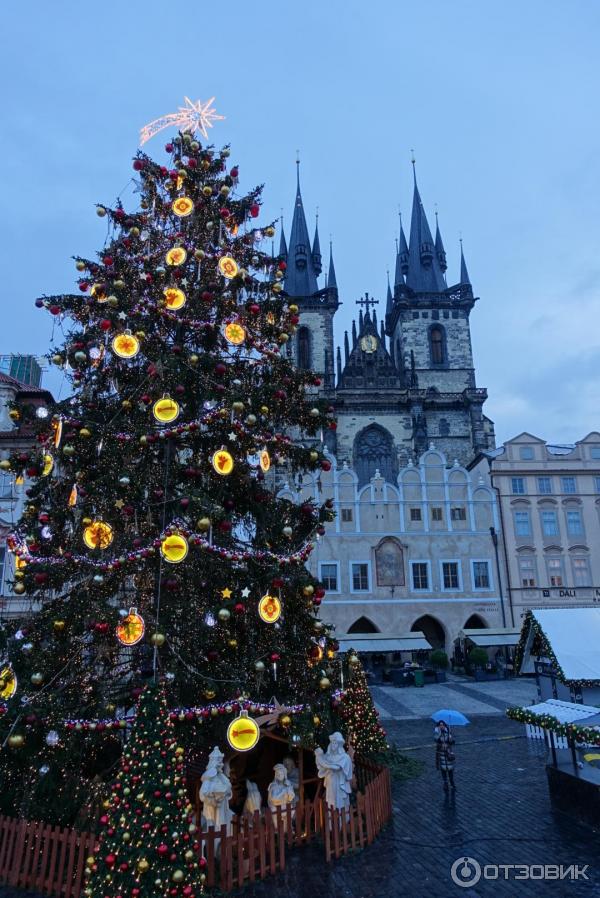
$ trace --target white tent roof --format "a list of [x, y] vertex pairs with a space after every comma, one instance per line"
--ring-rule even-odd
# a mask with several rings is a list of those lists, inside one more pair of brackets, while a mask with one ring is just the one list
[[532, 610], [532, 614], [544, 633], [562, 669], [566, 680], [600, 680], [600, 608], [573, 608]]
[[353, 634], [343, 634], [336, 637], [340, 647], [339, 652], [344, 653], [351, 649], [364, 652], [382, 652], [428, 650], [432, 648], [422, 632], [414, 631], [409, 633], [400, 635], [391, 635], [383, 633]]
[[520, 630], [515, 628], [499, 628], [495, 629], [487, 628], [481, 629], [466, 629], [461, 631], [461, 635], [471, 640], [475, 645], [483, 647], [518, 645], [520, 637]]
[[550, 699], [541, 703], [525, 707], [523, 710], [539, 715], [550, 715], [557, 719], [560, 723], [567, 724], [588, 719], [600, 714], [600, 709], [592, 706], [583, 705], [554, 699]]

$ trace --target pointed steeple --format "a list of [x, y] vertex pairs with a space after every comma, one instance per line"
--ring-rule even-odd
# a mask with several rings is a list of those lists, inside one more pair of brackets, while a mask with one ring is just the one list
[[442, 271], [435, 250], [435, 246], [421, 199], [416, 179], [415, 163], [413, 158], [414, 188], [410, 235], [408, 271], [406, 277], [406, 284], [417, 293], [442, 292], [446, 289]]
[[389, 270], [387, 273], [387, 282], [386, 305], [386, 316], [392, 313], [393, 307], [393, 297], [391, 289], [389, 275]]
[[283, 215], [280, 218], [280, 225], [281, 231], [279, 251], [279, 255], [283, 260], [287, 262], [288, 250], [285, 235]]
[[471, 284], [466, 263], [464, 256], [463, 247], [463, 243], [462, 238], [460, 239], [461, 255], [460, 284]]
[[332, 242], [331, 239], [329, 245], [330, 249], [329, 266], [328, 274], [327, 283], [328, 288], [337, 288], [337, 282], [334, 264], [332, 252]]
[[400, 216], [400, 233], [399, 256], [400, 268], [402, 275], [406, 276], [408, 272], [409, 262], [409, 250], [405, 234], [403, 228], [401, 214]]
[[383, 320], [382, 320], [380, 324], [380, 336], [381, 342], [384, 348], [386, 348], [386, 339], [385, 328]]
[[364, 326], [364, 317], [362, 309], [362, 307], [359, 311], [359, 333], [362, 333]]
[[436, 253], [440, 267], [444, 274], [447, 269], [446, 255], [439, 227], [438, 214], [436, 209], [435, 215], [436, 221], [436, 226], [435, 247]]
[[342, 368], [341, 351], [338, 345], [337, 350], [336, 358], [337, 376], [338, 384], [340, 380], [342, 373]]
[[356, 322], [353, 318], [352, 325], [352, 348], [354, 349], [355, 346], [357, 342]]
[[350, 353], [349, 342], [348, 332], [345, 330], [344, 337], [344, 354], [345, 364], [347, 364], [349, 357]]
[[289, 295], [295, 297], [310, 296], [318, 291], [317, 279], [303, 205], [299, 177], [299, 160], [297, 160], [297, 190], [289, 243], [287, 264], [284, 288]]
[[316, 216], [315, 232], [313, 241], [312, 252], [313, 267], [317, 276], [321, 274], [322, 268], [322, 257], [320, 248], [320, 244], [318, 228], [318, 210]]

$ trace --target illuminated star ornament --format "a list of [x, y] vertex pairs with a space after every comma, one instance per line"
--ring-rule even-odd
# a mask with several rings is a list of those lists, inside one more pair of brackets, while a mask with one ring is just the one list
[[199, 132], [204, 138], [208, 138], [208, 129], [213, 127], [215, 121], [224, 120], [224, 116], [217, 114], [213, 106], [215, 96], [203, 103], [201, 100], [194, 102], [185, 96], [185, 106], [181, 106], [177, 112], [164, 115], [142, 127], [140, 131], [140, 146], [144, 145], [148, 140], [164, 129], [175, 127], [182, 131]]

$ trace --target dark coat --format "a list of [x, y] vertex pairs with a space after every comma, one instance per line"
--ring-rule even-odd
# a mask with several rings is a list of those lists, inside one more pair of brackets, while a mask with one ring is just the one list
[[451, 733], [447, 730], [442, 731], [437, 727], [435, 731], [436, 741], [436, 769], [443, 770], [454, 770], [455, 758], [453, 748], [455, 740]]

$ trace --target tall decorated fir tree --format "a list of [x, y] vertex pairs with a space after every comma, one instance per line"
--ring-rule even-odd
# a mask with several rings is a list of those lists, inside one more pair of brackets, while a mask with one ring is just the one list
[[[275, 721], [295, 744], [311, 745], [329, 727], [337, 667], [331, 632], [315, 616], [324, 591], [305, 568], [315, 534], [331, 516], [331, 503], [295, 505], [277, 495], [280, 478], [331, 465], [322, 452], [322, 429], [336, 426], [318, 393], [317, 376], [293, 365], [285, 347], [298, 323], [298, 309], [281, 290], [286, 262], [269, 254], [274, 227], [253, 227], [260, 212], [261, 187], [245, 195], [238, 191], [238, 167], [228, 164], [229, 148], [216, 151], [183, 132], [165, 146], [170, 160], [164, 166], [139, 151], [133, 164], [139, 193], [139, 209], [97, 207], [98, 214], [108, 225], [107, 239], [96, 260], [75, 258], [80, 290], [74, 295], [46, 296], [36, 302], [53, 316], [58, 342], [49, 354], [71, 386], [70, 395], [33, 421], [38, 432], [35, 447], [1, 462], [3, 469], [27, 478], [28, 505], [9, 543], [16, 555], [15, 592], [30, 602], [30, 613], [2, 633], [1, 735], [9, 741], [0, 758], [1, 805], [5, 810], [70, 823], [89, 799], [91, 784], [104, 782], [121, 754], [124, 722], [148, 678], [166, 677], [168, 705], [190, 741], [223, 745], [228, 722], [244, 708], [252, 716], [275, 708]], [[21, 423], [30, 420], [29, 408], [14, 409]]]
[[348, 654], [348, 662], [350, 678], [339, 705], [339, 712], [342, 722], [342, 727], [349, 741], [357, 753], [367, 758], [379, 756], [388, 751], [389, 746], [386, 740], [386, 733], [382, 726], [369, 689], [364, 669], [358, 656], [351, 649]]

